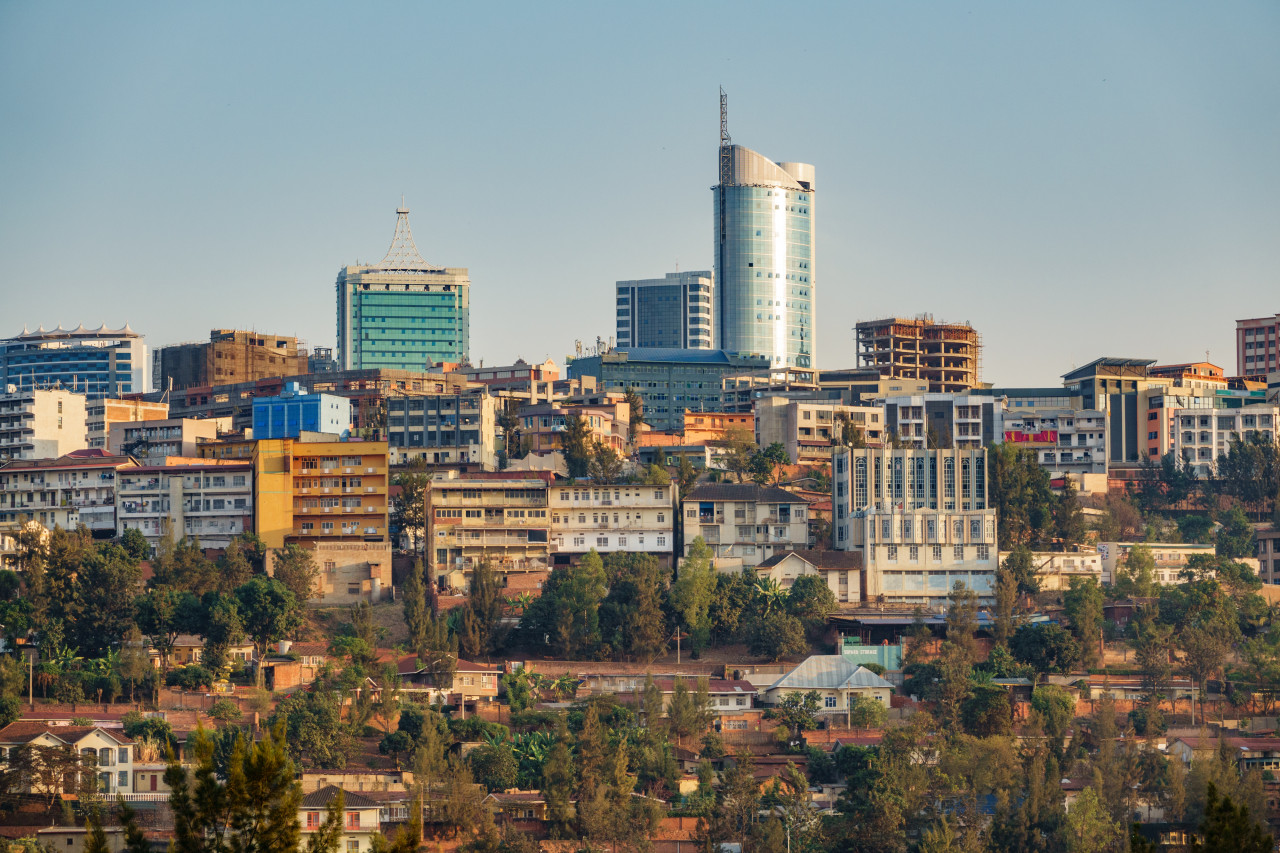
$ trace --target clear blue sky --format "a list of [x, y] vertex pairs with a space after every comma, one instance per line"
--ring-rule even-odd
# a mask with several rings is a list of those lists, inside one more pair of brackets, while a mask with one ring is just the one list
[[773, 158], [816, 164], [818, 355], [824, 368], [854, 363], [853, 323], [893, 313], [971, 321], [985, 337], [984, 378], [999, 384], [1058, 384], [1060, 374], [1101, 354], [1215, 362], [1234, 369], [1234, 320], [1280, 310], [1280, 3], [889, 4], [534, 3], [256, 4], [2, 2], [0, 17], [0, 336], [34, 325], [130, 323], [155, 345], [205, 337], [211, 327], [251, 327], [333, 345], [335, 275], [342, 264], [380, 259], [390, 240], [402, 192], [426, 258], [471, 269], [473, 360], [562, 359], [574, 342], [613, 334], [613, 281], [711, 266], [719, 84], [729, 91], [732, 138]]

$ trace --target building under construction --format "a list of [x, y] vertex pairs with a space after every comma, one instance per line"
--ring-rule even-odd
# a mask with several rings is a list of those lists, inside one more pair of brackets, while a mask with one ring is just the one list
[[979, 382], [981, 340], [979, 334], [967, 323], [959, 324], [935, 323], [931, 315], [921, 315], [913, 319], [891, 318], [857, 323], [856, 328], [859, 365], [865, 368], [873, 368], [886, 378], [927, 380], [930, 393], [958, 393], [976, 387]]
[[210, 341], [169, 346], [159, 350], [156, 388], [160, 391], [257, 381], [263, 379], [308, 373], [308, 352], [297, 337], [269, 335], [253, 331], [215, 329], [210, 332]]

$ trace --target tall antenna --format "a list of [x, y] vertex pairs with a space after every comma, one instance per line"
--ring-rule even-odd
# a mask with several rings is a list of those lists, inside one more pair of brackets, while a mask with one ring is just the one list
[[720, 86], [720, 156], [719, 160], [720, 166], [720, 185], [728, 185], [732, 180], [732, 141], [728, 130], [727, 115], [727, 93]]
[[397, 210], [397, 223], [394, 237], [386, 255], [376, 266], [376, 268], [390, 270], [415, 270], [434, 269], [420, 254], [413, 239], [408, 220], [409, 210], [404, 205], [403, 195], [401, 206]]

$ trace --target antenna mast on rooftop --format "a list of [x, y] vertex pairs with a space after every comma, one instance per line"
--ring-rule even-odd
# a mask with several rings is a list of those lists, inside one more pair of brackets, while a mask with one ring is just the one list
[[732, 179], [732, 141], [728, 130], [727, 115], [727, 93], [720, 87], [720, 161], [719, 176], [721, 185], [728, 185]]

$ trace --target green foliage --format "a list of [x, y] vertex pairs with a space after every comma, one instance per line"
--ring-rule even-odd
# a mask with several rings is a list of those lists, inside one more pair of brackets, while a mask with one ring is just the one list
[[776, 661], [786, 656], [805, 654], [809, 648], [805, 638], [804, 628], [800, 620], [789, 614], [781, 612], [757, 612], [749, 615], [745, 621], [745, 631], [747, 644], [751, 654]]
[[275, 712], [269, 720], [269, 725], [274, 728], [278, 726], [286, 735], [286, 747], [293, 759], [302, 765], [327, 770], [339, 770], [345, 767], [355, 748], [355, 741], [342, 719], [339, 697], [330, 690], [293, 693], [278, 704]]
[[471, 751], [466, 757], [477, 782], [483, 785], [491, 792], [499, 792], [516, 786], [519, 765], [510, 743], [486, 744]]
[[1238, 507], [1234, 507], [1219, 516], [1220, 527], [1217, 532], [1215, 540], [1215, 552], [1218, 556], [1231, 559], [1252, 558], [1255, 553], [1254, 535], [1253, 528], [1244, 512]]
[[192, 664], [180, 667], [169, 672], [166, 676], [166, 684], [179, 687], [184, 690], [194, 692], [202, 688], [210, 689], [214, 678], [213, 673], [198, 664]]
[[1103, 591], [1095, 578], [1069, 578], [1069, 588], [1063, 594], [1064, 612], [1072, 634], [1080, 644], [1082, 665], [1090, 667], [1098, 658], [1098, 650], [1103, 620]]
[[239, 721], [243, 715], [237, 703], [227, 699], [218, 699], [212, 704], [207, 713], [208, 716], [220, 725], [228, 725]]
[[786, 728], [793, 743], [799, 740], [802, 732], [817, 729], [817, 714], [821, 706], [821, 697], [815, 690], [806, 693], [792, 692], [785, 695], [778, 704], [767, 709], [764, 714], [765, 719], [777, 720], [781, 726]]
[[884, 704], [873, 697], [859, 695], [854, 697], [848, 712], [848, 721], [851, 726], [859, 728], [880, 729], [884, 727], [887, 721], [888, 710]]
[[1080, 659], [1081, 654], [1079, 642], [1066, 629], [1051, 623], [1025, 625], [1016, 632], [1010, 642], [1010, 648], [1016, 659], [1033, 667], [1036, 672], [1064, 673], [1072, 671]]
[[1048, 473], [1039, 465], [1035, 451], [1009, 443], [1001, 443], [988, 448], [988, 473], [990, 504], [996, 509], [1000, 551], [1009, 551], [1022, 544], [1037, 550], [1048, 548], [1054, 535], [1053, 516], [1056, 501], [1050, 489]]
[[561, 435], [561, 450], [571, 479], [586, 478], [589, 474], [592, 455], [591, 430], [587, 420], [575, 413], [569, 413], [565, 419], [565, 428]]
[[1012, 714], [1008, 693], [1003, 687], [993, 684], [974, 684], [961, 705], [961, 715], [966, 732], [977, 737], [1004, 736], [1010, 733], [1012, 725]]
[[794, 581], [787, 595], [787, 610], [806, 625], [819, 626], [824, 624], [828, 616], [838, 608], [838, 602], [824, 578], [818, 575], [804, 575]]
[[604, 558], [603, 565], [608, 581], [608, 594], [601, 603], [599, 619], [602, 652], [648, 663], [666, 651], [669, 635], [663, 608], [669, 572], [661, 567], [654, 556], [646, 554], [629, 554], [613, 553]]
[[589, 464], [589, 475], [594, 482], [602, 484], [613, 484], [622, 481], [625, 460], [616, 450], [598, 440], [593, 442]]
[[1112, 594], [1114, 598], [1137, 597], [1148, 597], [1154, 594], [1156, 587], [1154, 572], [1155, 568], [1154, 556], [1146, 545], [1134, 545], [1117, 568], [1112, 587]]
[[522, 615], [520, 624], [527, 643], [536, 648], [549, 647], [553, 654], [565, 659], [582, 659], [590, 656], [600, 646], [600, 607], [607, 591], [605, 574], [600, 556], [592, 549], [577, 566], [559, 566], [553, 569], [542, 593]]
[[1215, 783], [1208, 784], [1204, 819], [1200, 827], [1201, 838], [1193, 839], [1190, 850], [1208, 853], [1267, 853], [1274, 849], [1274, 841], [1264, 825], [1254, 820], [1245, 804], [1236, 805], [1229, 796], [1220, 796]]
[[717, 583], [717, 574], [711, 564], [712, 552], [700, 535], [690, 543], [687, 555], [681, 563], [676, 578], [669, 591], [668, 600], [676, 619], [678, 629], [687, 629], [691, 632], [692, 646], [695, 651], [701, 651], [709, 643], [711, 632], [710, 609]]
[[[264, 659], [270, 645], [289, 635], [302, 624], [302, 606], [294, 594], [279, 580], [260, 575], [235, 590], [236, 611], [240, 618], [245, 633], [254, 644], [257, 660]], [[258, 686], [261, 686], [262, 670], [258, 667]]]
[[506, 607], [500, 580], [487, 560], [481, 560], [472, 571], [468, 601], [461, 609], [458, 631], [458, 648], [460, 653], [468, 658], [492, 656], [505, 647], [509, 631], [503, 621]]
[[300, 603], [305, 603], [315, 595], [320, 573], [320, 569], [315, 560], [312, 552], [296, 544], [289, 543], [284, 548], [274, 551], [273, 568], [273, 577], [282, 583]]
[[739, 573], [717, 573], [716, 588], [708, 612], [713, 640], [717, 643], [727, 643], [736, 639], [739, 635], [744, 612], [748, 611], [756, 594], [756, 588], [747, 571]]
[[1206, 515], [1186, 515], [1178, 518], [1176, 522], [1180, 538], [1184, 543], [1207, 544], [1213, 543], [1215, 536], [1215, 524], [1212, 518]]

